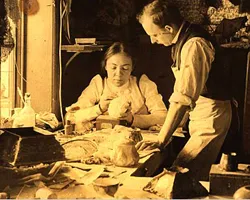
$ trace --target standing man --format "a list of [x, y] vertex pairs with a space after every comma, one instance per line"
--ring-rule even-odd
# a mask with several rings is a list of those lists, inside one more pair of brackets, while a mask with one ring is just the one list
[[156, 141], [142, 141], [136, 146], [140, 150], [151, 146], [158, 147], [165, 146], [180, 123], [185, 113], [189, 111], [189, 117], [190, 121], [189, 126], [190, 138], [173, 163], [173, 168], [184, 167], [189, 169], [193, 176], [200, 180], [207, 180], [211, 166], [215, 161], [221, 148], [231, 123], [231, 116], [232, 114], [230, 100], [230, 94], [226, 80], [224, 66], [219, 62], [220, 58], [216, 43], [207, 31], [198, 26], [185, 21], [176, 7], [169, 5], [161, 0], [155, 0], [144, 7], [142, 11], [138, 16], [139, 21], [150, 38], [152, 43], [161, 44], [165, 46], [172, 46], [172, 57], [174, 62], [172, 69], [176, 79], [173, 92], [169, 100], [170, 104], [166, 119]]

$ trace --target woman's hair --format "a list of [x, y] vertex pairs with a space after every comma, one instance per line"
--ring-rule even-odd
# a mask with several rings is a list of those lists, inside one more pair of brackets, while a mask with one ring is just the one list
[[130, 57], [132, 61], [132, 66], [134, 70], [135, 59], [134, 61], [134, 56], [132, 50], [129, 46], [122, 42], [115, 42], [107, 49], [104, 55], [103, 59], [101, 63], [101, 75], [105, 77], [107, 76], [106, 70], [105, 68], [107, 60], [114, 55], [119, 53], [123, 53]]
[[166, 25], [179, 25], [182, 23], [183, 19], [177, 7], [168, 3], [163, 0], [154, 0], [154, 1], [146, 5], [142, 10], [137, 16], [138, 21], [141, 23], [143, 22], [144, 18], [144, 16], [151, 16], [152, 18], [153, 23], [157, 25], [161, 28], [162, 28]]

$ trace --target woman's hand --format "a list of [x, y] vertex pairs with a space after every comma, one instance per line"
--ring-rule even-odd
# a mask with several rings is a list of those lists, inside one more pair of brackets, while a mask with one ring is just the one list
[[69, 112], [74, 112], [81, 109], [80, 108], [80, 107], [76, 105], [72, 104], [71, 106], [65, 108], [66, 111]]
[[132, 114], [131, 111], [132, 110], [131, 103], [130, 101], [126, 101], [122, 106], [120, 110], [121, 114], [121, 117], [126, 117], [130, 114]]
[[130, 110], [129, 111], [125, 113], [123, 117], [119, 118], [122, 120], [125, 120], [129, 123], [127, 124], [131, 126], [133, 123], [133, 119], [134, 119], [133, 115]]
[[132, 111], [131, 113], [132, 108], [131, 106], [131, 102], [127, 101], [122, 107], [121, 109], [122, 113], [120, 118], [118, 119], [125, 120], [129, 123], [130, 127], [131, 126], [133, 122], [134, 117], [133, 116]]
[[93, 129], [91, 128], [94, 128], [94, 125], [92, 121], [88, 121], [86, 122], [80, 122], [76, 123], [75, 128], [76, 131], [80, 133], [84, 133]]
[[106, 95], [105, 94], [101, 96], [99, 103], [99, 107], [102, 113], [106, 112], [108, 109], [109, 105], [111, 101], [112, 100], [118, 96], [114, 95], [116, 94]]

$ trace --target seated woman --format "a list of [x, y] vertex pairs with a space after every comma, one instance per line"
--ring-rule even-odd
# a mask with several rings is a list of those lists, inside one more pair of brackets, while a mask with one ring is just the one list
[[140, 77], [139, 82], [131, 73], [133, 69], [133, 59], [129, 48], [122, 43], [116, 42], [106, 50], [102, 64], [102, 69], [105, 73], [105, 77], [103, 78], [99, 75], [94, 76], [90, 83], [77, 100], [77, 102], [66, 108], [67, 114], [72, 113], [74, 116], [76, 128], [80, 131], [92, 128], [92, 120], [96, 119], [99, 115], [108, 114], [112, 117], [121, 118], [127, 121], [132, 127], [136, 127], [146, 129], [154, 125], [163, 124], [167, 113], [167, 110], [161, 96], [158, 92], [156, 84], [152, 81], [144, 74]]

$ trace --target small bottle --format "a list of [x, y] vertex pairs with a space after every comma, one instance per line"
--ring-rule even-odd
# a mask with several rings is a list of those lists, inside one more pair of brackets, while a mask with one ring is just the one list
[[11, 118], [12, 122], [13, 120], [12, 127], [13, 128], [17, 128], [22, 126], [20, 119], [20, 111], [23, 109], [21, 108], [14, 108], [14, 113]]
[[64, 130], [66, 135], [69, 135], [73, 133], [73, 125], [72, 125], [70, 120], [66, 120], [66, 125], [65, 123]]
[[73, 111], [69, 111], [69, 113], [68, 111], [65, 117], [65, 125], [70, 124], [72, 127], [72, 131], [75, 131], [75, 116]]
[[31, 106], [31, 97], [30, 93], [25, 93], [25, 98], [24, 96], [25, 104], [24, 108], [20, 111], [19, 115], [20, 117], [20, 122], [24, 125], [21, 127], [34, 127], [35, 125], [35, 112], [33, 108]]

